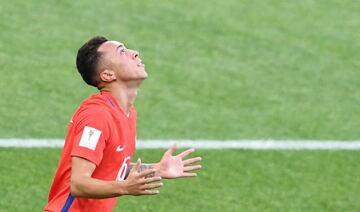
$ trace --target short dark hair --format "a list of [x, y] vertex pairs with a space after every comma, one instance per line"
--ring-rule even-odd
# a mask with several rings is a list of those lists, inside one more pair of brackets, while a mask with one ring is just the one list
[[98, 50], [99, 46], [109, 40], [104, 37], [100, 36], [95, 36], [85, 43], [78, 51], [77, 55], [76, 64], [78, 71], [82, 77], [85, 82], [89, 85], [96, 87], [98, 87], [99, 81], [96, 75], [99, 59], [101, 58], [101, 54]]

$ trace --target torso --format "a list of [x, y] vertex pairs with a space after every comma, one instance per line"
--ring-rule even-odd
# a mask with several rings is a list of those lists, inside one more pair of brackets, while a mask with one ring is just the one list
[[[130, 108], [128, 116], [122, 111], [113, 97], [107, 91], [100, 94], [94, 95], [84, 101], [75, 113], [69, 126], [67, 135], [64, 147], [59, 164], [49, 195], [49, 202], [45, 209], [49, 211], [60, 211], [67, 203], [70, 211], [111, 211], [116, 203], [116, 198], [99, 199], [71, 198], [70, 191], [71, 157], [78, 156], [87, 159], [97, 165], [97, 166], [91, 177], [103, 180], [123, 180], [130, 163], [135, 150], [136, 140], [136, 112], [134, 107]], [[84, 136], [88, 136], [84, 131], [84, 126], [88, 126], [101, 131], [101, 135], [98, 141], [94, 141], [89, 138], [89, 142], [95, 142], [97, 148], [93, 150], [91, 146], [79, 146], [79, 142]]]

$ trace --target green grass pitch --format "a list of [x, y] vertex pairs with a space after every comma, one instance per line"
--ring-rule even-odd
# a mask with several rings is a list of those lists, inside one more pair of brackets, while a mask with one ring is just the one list
[[70, 117], [81, 101], [96, 90], [86, 87], [75, 69], [76, 50], [90, 37], [98, 34], [122, 41], [130, 47], [138, 50], [147, 66], [149, 77], [140, 90], [137, 105], [139, 113], [138, 134], [139, 138], [189, 138], [220, 139], [255, 138], [346, 139], [357, 139], [360, 125], [360, 97], [359, 46], [360, 22], [359, 16], [360, 4], [352, 0], [286, 1], [239, 0], [212, 1], [109, 1], [105, 2], [95, 1], [25, 1], [15, 0], [9, 3], [2, 0], [0, 11], [1, 42], [0, 63], [1, 67], [0, 136], [5, 137], [63, 137]]
[[[81, 101], [96, 90], [87, 87], [81, 80], [75, 68], [75, 55], [80, 45], [93, 35], [102, 35], [118, 40], [139, 51], [149, 73], [149, 79], [142, 85], [136, 104], [138, 111], [138, 138], [149, 139], [185, 138], [190, 139], [319, 139], [346, 140], [359, 139], [360, 117], [360, 70], [359, 54], [360, 44], [360, 3], [350, 0], [310, 0], [298, 1], [262, 0], [134, 1], [36, 0], [26, 1], [16, 0], [10, 1], [0, 0], [0, 118], [0, 137], [35, 138], [63, 138], [71, 116]], [[120, 197], [116, 211], [333, 211], [360, 211], [359, 153], [355, 151], [244, 151], [237, 150], [208, 151], [203, 150], [196, 153], [204, 157], [203, 168], [198, 178], [192, 180], [166, 181], [159, 197]], [[46, 203], [47, 194], [60, 154], [60, 149], [0, 149], [0, 188], [2, 195], [0, 199], [0, 211], [40, 211]], [[156, 162], [161, 156], [161, 150], [141, 150], [136, 153], [146, 161]]]
[[[203, 156], [203, 169], [196, 179], [187, 179], [172, 181], [164, 181], [164, 185], [159, 196], [143, 197], [120, 197], [115, 211], [237, 211], [335, 211], [360, 211], [360, 204], [357, 198], [360, 194], [360, 181], [358, 177], [360, 173], [358, 152], [325, 151], [244, 151], [238, 150], [216, 151], [207, 151], [202, 150], [195, 153]], [[1, 188], [3, 196], [0, 200], [0, 211], [40, 211], [46, 202], [48, 188], [57, 164], [57, 160], [60, 153], [60, 149], [0, 149], [1, 170], [4, 174], [0, 174]], [[141, 157], [142, 161], [157, 162], [161, 156], [164, 150], [138, 150], [134, 158]]]

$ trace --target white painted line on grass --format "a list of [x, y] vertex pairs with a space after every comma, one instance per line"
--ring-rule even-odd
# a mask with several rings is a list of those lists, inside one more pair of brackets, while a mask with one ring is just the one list
[[[176, 143], [179, 148], [190, 148], [192, 147], [198, 149], [241, 149], [264, 150], [360, 150], [360, 141], [340, 141], [318, 140], [182, 140], [171, 139], [167, 140], [137, 140], [137, 149], [158, 149], [169, 148], [172, 144]], [[11, 138], [9, 139], [0, 139], [0, 147], [25, 148], [59, 148], [63, 147], [64, 141], [63, 139], [21, 139]]]

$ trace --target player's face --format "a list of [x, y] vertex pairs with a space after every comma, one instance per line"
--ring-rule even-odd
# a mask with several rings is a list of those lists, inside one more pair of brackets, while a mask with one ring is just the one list
[[117, 41], [107, 41], [99, 47], [99, 51], [103, 53], [103, 61], [107, 67], [114, 71], [117, 77], [124, 81], [135, 80], [143, 80], [147, 78], [147, 73], [145, 70], [145, 66], [142, 62], [137, 51], [131, 49], [127, 49], [124, 44]]

